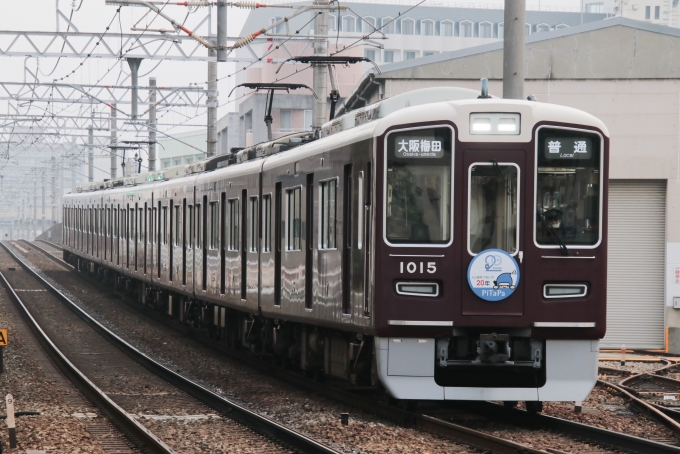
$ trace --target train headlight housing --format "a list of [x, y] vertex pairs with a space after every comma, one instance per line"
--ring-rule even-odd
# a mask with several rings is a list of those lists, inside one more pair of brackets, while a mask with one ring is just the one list
[[410, 296], [433, 297], [439, 296], [439, 284], [436, 282], [397, 282], [396, 289], [397, 294], [401, 295]]
[[475, 135], [520, 135], [520, 114], [516, 113], [470, 113], [470, 134]]
[[588, 285], [585, 283], [569, 284], [563, 283], [555, 284], [545, 284], [543, 288], [543, 295], [545, 299], [568, 298], [581, 298], [586, 296], [588, 292]]

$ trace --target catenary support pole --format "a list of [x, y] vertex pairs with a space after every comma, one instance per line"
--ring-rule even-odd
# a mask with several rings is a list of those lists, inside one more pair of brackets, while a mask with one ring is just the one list
[[151, 77], [149, 81], [150, 90], [149, 88], [149, 128], [148, 132], [149, 140], [148, 167], [148, 171], [156, 171], [156, 135], [157, 121], [156, 114], [157, 116], [156, 99], [156, 90], [155, 88], [157, 83], [155, 77]]
[[[312, 127], [317, 132], [327, 120], [326, 114], [327, 100], [327, 67], [324, 63], [313, 66], [313, 89], [319, 99], [314, 99]], [[314, 21], [314, 35], [328, 36], [328, 23], [329, 17], [327, 11], [317, 11]], [[314, 56], [328, 56], [328, 38], [319, 38], [314, 41]], [[315, 0], [315, 4], [323, 5], [327, 4], [327, 0]]]
[[94, 153], [94, 140], [93, 125], [91, 122], [88, 132], [88, 182], [93, 182], [93, 175]]
[[505, 0], [504, 21], [504, 40], [503, 63], [503, 98], [510, 99], [524, 99], [525, 35], [526, 0]]
[[113, 179], [117, 178], [117, 151], [115, 147], [117, 143], [117, 114], [116, 105], [115, 103], [111, 105], [110, 118], [110, 129], [111, 127], [110, 136], [110, 144], [112, 148], [110, 150], [110, 178]]
[[[217, 133], [216, 127], [217, 117], [217, 63], [212, 61], [208, 63], [208, 82], [207, 113], [207, 157], [209, 158], [216, 155]], [[209, 49], [209, 56], [215, 56], [217, 52], [213, 49]]]
[[217, 3], [217, 62], [227, 62], [227, 52], [226, 48], [228, 44], [227, 41], [227, 2], [223, 0], [218, 0]]
[[44, 232], [46, 229], [46, 183], [45, 178], [41, 178], [42, 183], [41, 192], [42, 201], [41, 218], [41, 230]]
[[51, 211], [50, 226], [54, 224], [56, 218], [55, 214], [56, 208], [56, 160], [54, 156], [51, 159]]
[[131, 116], [133, 120], [138, 118], [138, 102], [139, 98], [138, 93], [139, 83], [138, 78], [139, 68], [141, 64], [142, 60], [141, 58], [126, 58], [131, 71], [131, 81], [132, 85], [131, 102]]

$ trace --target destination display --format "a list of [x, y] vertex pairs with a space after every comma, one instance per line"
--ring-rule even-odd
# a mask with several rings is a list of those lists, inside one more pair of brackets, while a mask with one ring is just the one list
[[440, 158], [444, 156], [443, 144], [441, 140], [435, 140], [433, 135], [410, 135], [400, 135], [396, 137], [395, 144], [395, 156], [398, 158]]
[[562, 135], [556, 136], [547, 135], [544, 139], [543, 144], [544, 156], [548, 159], [587, 159], [591, 158], [593, 149], [593, 141], [592, 137], [582, 136], [576, 136], [566, 137]]

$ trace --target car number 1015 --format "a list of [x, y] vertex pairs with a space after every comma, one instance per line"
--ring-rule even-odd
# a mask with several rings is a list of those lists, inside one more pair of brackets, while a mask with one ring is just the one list
[[436, 262], [410, 262], [406, 263], [404, 262], [400, 262], [400, 273], [407, 273], [412, 274], [418, 272], [422, 273], [426, 272], [432, 274], [436, 272]]

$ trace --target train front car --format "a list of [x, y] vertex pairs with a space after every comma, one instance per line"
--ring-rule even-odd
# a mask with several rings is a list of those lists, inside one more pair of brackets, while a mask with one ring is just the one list
[[375, 322], [376, 326], [375, 353], [379, 378], [394, 398], [405, 399], [526, 401], [529, 408], [539, 408], [542, 401], [583, 401], [596, 384], [599, 341], [605, 334], [606, 306], [608, 137], [605, 124], [587, 113], [558, 105], [510, 100], [482, 99], [431, 104], [403, 109], [381, 119], [376, 127], [376, 179]]

